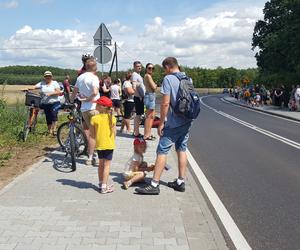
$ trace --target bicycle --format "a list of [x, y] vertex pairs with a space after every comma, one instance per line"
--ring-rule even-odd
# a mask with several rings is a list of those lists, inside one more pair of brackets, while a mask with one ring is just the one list
[[39, 109], [41, 98], [42, 97], [38, 94], [26, 90], [22, 92], [26, 92], [25, 99], [25, 106], [28, 106], [28, 109], [27, 114], [28, 112], [27, 118], [25, 122], [21, 136], [24, 142], [26, 141], [30, 132], [35, 133], [35, 129], [36, 127], [38, 114], [40, 109]]
[[71, 170], [74, 171], [76, 170], [76, 158], [84, 154], [87, 154], [87, 139], [85, 134], [82, 129], [82, 125], [81, 123], [82, 119], [80, 114], [77, 109], [77, 105], [68, 103], [69, 104], [63, 104], [61, 108], [69, 110], [69, 114], [67, 117], [69, 121], [62, 123], [59, 127], [57, 131], [57, 139], [63, 151], [67, 152], [66, 153], [65, 157], [61, 165], [65, 165], [65, 161], [70, 154], [71, 160]]

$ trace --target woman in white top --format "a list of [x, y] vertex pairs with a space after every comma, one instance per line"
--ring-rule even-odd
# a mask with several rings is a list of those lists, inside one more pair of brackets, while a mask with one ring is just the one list
[[57, 81], [55, 81], [54, 82], [52, 73], [50, 71], [46, 71], [44, 74], [44, 80], [35, 85], [33, 88], [29, 88], [28, 90], [40, 89], [41, 97], [42, 95], [41, 104], [41, 108], [45, 110], [44, 111], [46, 118], [48, 128], [48, 132], [53, 135], [55, 135], [57, 121], [58, 107], [60, 105], [59, 96], [61, 93], [60, 87]]
[[116, 79], [113, 84], [110, 88], [110, 96], [113, 103], [113, 106], [114, 110], [117, 114], [117, 118], [121, 117], [122, 116], [121, 111], [121, 101], [120, 97], [121, 87], [119, 86], [118, 79]]

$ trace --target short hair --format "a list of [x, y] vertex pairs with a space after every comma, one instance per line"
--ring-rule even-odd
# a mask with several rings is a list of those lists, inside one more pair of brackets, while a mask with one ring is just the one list
[[126, 74], [125, 78], [126, 80], [130, 80], [132, 76], [132, 72], [130, 71], [129, 70]]
[[174, 57], [168, 57], [164, 59], [162, 63], [162, 65], [165, 69], [168, 65], [169, 68], [179, 67], [177, 59]]
[[85, 66], [87, 70], [90, 70], [94, 68], [97, 64], [95, 59], [93, 58], [88, 59], [85, 63]]
[[133, 64], [134, 67], [139, 64], [141, 64], [141, 62], [139, 61], [135, 61]]

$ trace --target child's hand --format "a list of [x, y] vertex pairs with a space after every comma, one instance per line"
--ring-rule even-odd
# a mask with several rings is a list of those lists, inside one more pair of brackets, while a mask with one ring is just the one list
[[141, 168], [147, 168], [148, 166], [147, 162], [143, 161], [140, 165]]
[[154, 171], [155, 165], [153, 164], [148, 167], [148, 172]]

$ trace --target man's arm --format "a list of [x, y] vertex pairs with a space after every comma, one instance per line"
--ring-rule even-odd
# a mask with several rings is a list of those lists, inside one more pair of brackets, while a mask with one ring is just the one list
[[162, 131], [164, 127], [164, 123], [168, 113], [170, 104], [170, 96], [168, 95], [163, 95], [162, 101], [160, 109], [160, 122], [158, 128], [158, 135], [161, 136], [162, 136]]
[[98, 87], [94, 86], [93, 89], [93, 91], [91, 95], [84, 100], [85, 102], [89, 102], [93, 101], [96, 96], [98, 95], [99, 91]]

